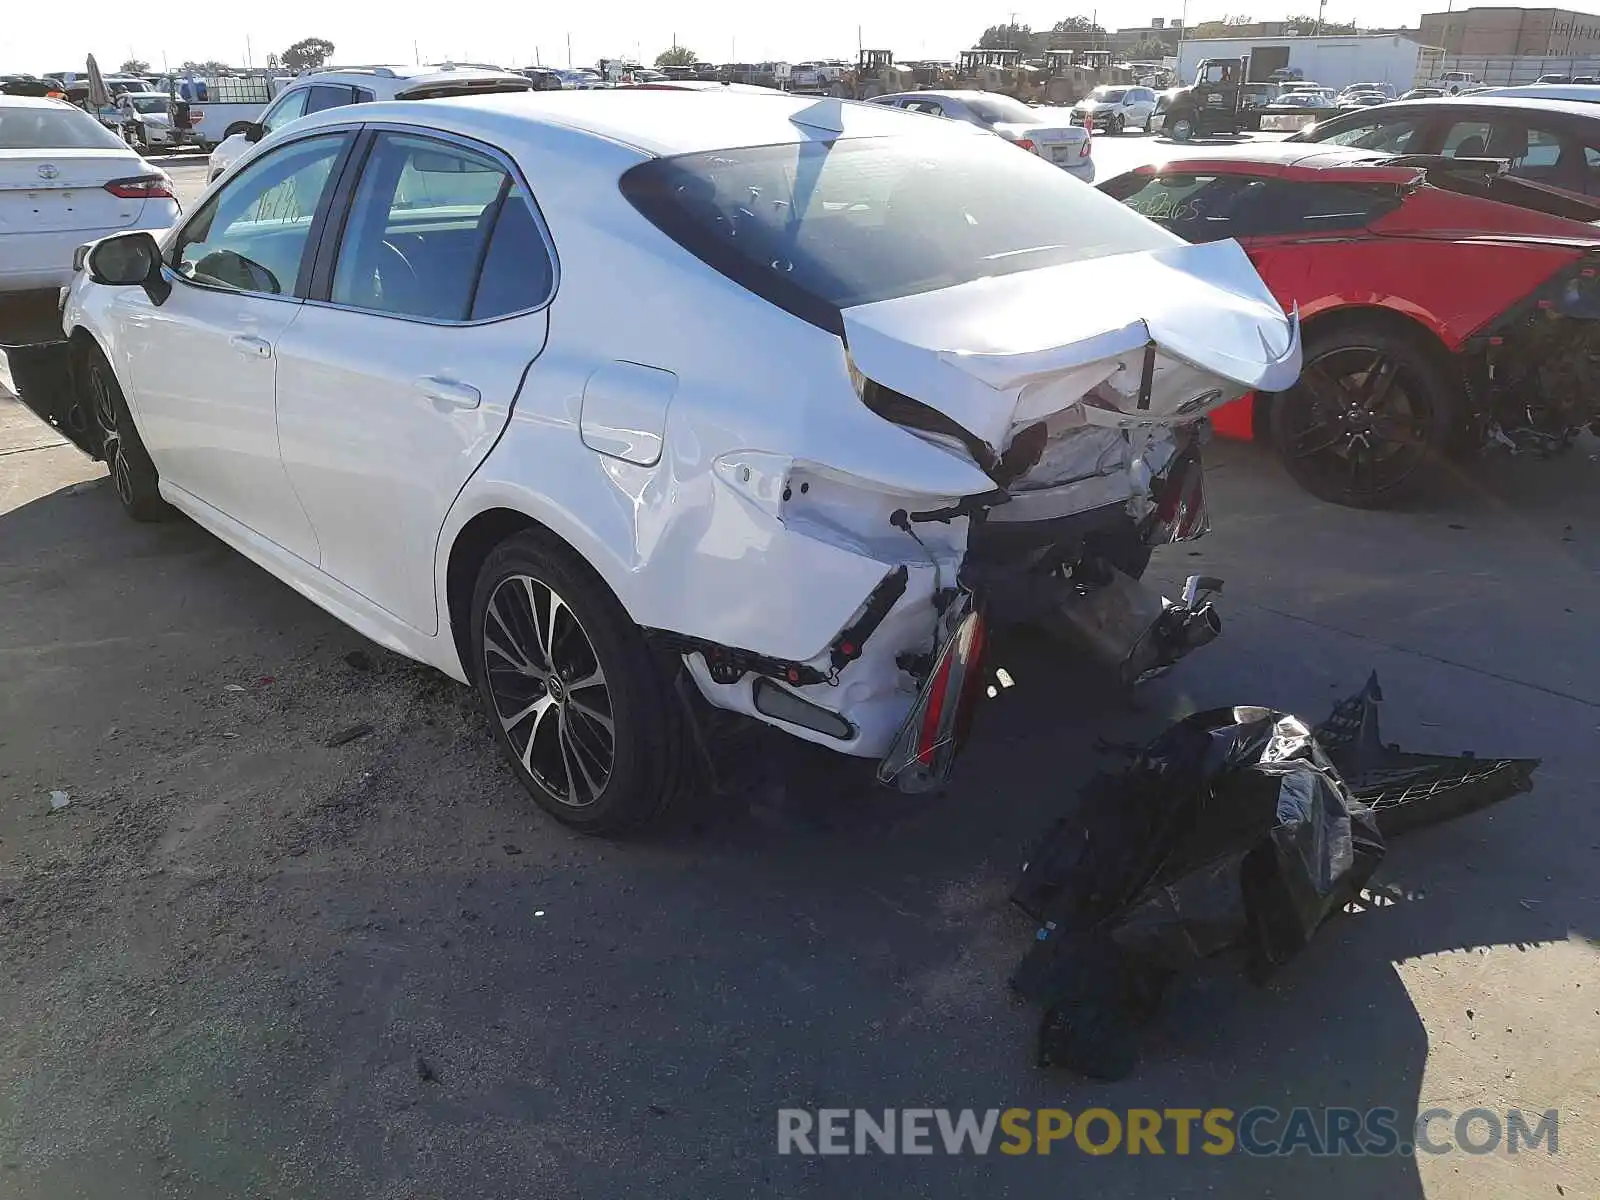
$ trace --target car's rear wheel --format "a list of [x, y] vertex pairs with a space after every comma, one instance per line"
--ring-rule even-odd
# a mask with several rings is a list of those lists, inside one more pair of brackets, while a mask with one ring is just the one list
[[1294, 388], [1273, 398], [1270, 425], [1274, 446], [1292, 478], [1310, 493], [1329, 502], [1360, 508], [1384, 508], [1410, 500], [1433, 484], [1441, 472], [1459, 420], [1459, 387], [1452, 387], [1448, 371], [1413, 338], [1376, 326], [1351, 325], [1307, 338], [1301, 379]]
[[492, 552], [479, 573], [473, 601], [471, 643], [479, 691], [496, 738], [522, 784], [537, 803], [563, 824], [593, 834], [615, 834], [640, 826], [660, 814], [679, 788], [688, 746], [679, 704], [671, 690], [668, 664], [661, 662], [608, 588], [569, 548], [542, 532], [527, 531], [511, 537]]
[[84, 359], [85, 379], [91, 410], [98, 434], [102, 459], [106, 464], [117, 496], [125, 511], [135, 520], [145, 522], [161, 520], [171, 513], [170, 506], [160, 497], [158, 473], [139, 436], [112, 368], [98, 347], [87, 351]]
[[1194, 135], [1194, 125], [1192, 119], [1186, 114], [1179, 114], [1167, 122], [1167, 130], [1172, 140], [1179, 142], [1188, 142]]

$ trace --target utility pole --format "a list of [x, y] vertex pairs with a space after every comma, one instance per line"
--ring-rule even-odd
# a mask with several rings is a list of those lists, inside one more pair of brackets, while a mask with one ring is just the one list
[[568, 66], [569, 70], [572, 66], [572, 49], [570, 31], [566, 36]]
[[1314, 37], [1320, 37], [1322, 32], [1326, 4], [1326, 0], [1319, 0], [1319, 6], [1318, 17], [1314, 33]]
[[246, 36], [246, 54], [245, 59], [247, 69], [253, 65], [252, 58], [251, 40], [248, 34]]
[[420, 51], [418, 41], [414, 40], [413, 46], [414, 54], [414, 63], [420, 66]]

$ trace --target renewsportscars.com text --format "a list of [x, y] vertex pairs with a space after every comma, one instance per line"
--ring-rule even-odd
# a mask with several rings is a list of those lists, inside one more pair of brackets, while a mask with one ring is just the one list
[[1284, 1111], [1260, 1105], [1249, 1108], [1086, 1109], [1075, 1113], [1064, 1109], [780, 1109], [777, 1115], [778, 1154], [825, 1155], [879, 1154], [1016, 1155], [1061, 1153], [1150, 1155], [1367, 1156], [1518, 1153], [1528, 1151], [1559, 1154], [1557, 1109], [1529, 1115], [1513, 1108], [1502, 1114], [1481, 1106], [1460, 1111], [1429, 1107], [1405, 1124], [1395, 1108], [1295, 1108]]

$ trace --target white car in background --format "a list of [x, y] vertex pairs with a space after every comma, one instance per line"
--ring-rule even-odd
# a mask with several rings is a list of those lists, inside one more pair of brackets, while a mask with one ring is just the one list
[[118, 95], [115, 102], [125, 135], [129, 136], [133, 145], [142, 153], [156, 149], [169, 150], [176, 148], [181, 142], [171, 118], [170, 99], [165, 93], [146, 91], [142, 92], [125, 92]]
[[[138, 233], [96, 243], [65, 301], [62, 326], [122, 504], [139, 520], [175, 507], [370, 638], [477, 687], [490, 727], [530, 795], [563, 823], [597, 833], [648, 821], [676, 791], [694, 757], [690, 695], [846, 754], [878, 760], [880, 778], [914, 789], [943, 779], [982, 686], [983, 621], [1011, 619], [1046, 592], [1074, 603], [1142, 572], [1152, 546], [1203, 532], [1198, 422], [1247, 390], [1283, 391], [1299, 374], [1299, 335], [1233, 240], [1192, 246], [1106, 196], [968, 126], [837, 100], [627, 88], [584, 97], [556, 91], [363, 106], [315, 113], [272, 135], [161, 242]], [[1161, 644], [1181, 653], [1215, 634], [1209, 607], [1164, 608], [1155, 597]]]
[[1092, 132], [1080, 125], [1074, 126], [1069, 109], [1036, 109], [1005, 95], [977, 90], [924, 90], [875, 96], [869, 102], [967, 123], [995, 134], [1061, 168], [1083, 182], [1094, 183], [1095, 167], [1092, 157]]
[[519, 73], [492, 68], [450, 64], [414, 66], [401, 65], [327, 69], [302, 74], [273, 100], [254, 125], [226, 137], [209, 156], [207, 180], [213, 181], [251, 150], [254, 144], [282, 126], [302, 116], [346, 105], [393, 99], [426, 99], [452, 95], [531, 90], [535, 84]]
[[1150, 123], [1156, 107], [1157, 97], [1154, 89], [1137, 85], [1104, 85], [1096, 88], [1071, 108], [1073, 123], [1087, 125], [1097, 132], [1120, 133], [1128, 127], [1150, 132]]
[[60, 100], [0, 95], [0, 293], [59, 288], [72, 279], [74, 252], [79, 245], [113, 233], [131, 230], [166, 231], [182, 213], [169, 177], [87, 113]]

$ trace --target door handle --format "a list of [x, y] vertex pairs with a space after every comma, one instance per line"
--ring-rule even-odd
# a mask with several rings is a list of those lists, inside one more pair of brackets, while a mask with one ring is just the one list
[[436, 408], [477, 409], [481, 403], [481, 392], [471, 385], [437, 376], [423, 376], [416, 381], [416, 388], [434, 403]]
[[235, 334], [229, 337], [229, 344], [241, 353], [251, 358], [271, 358], [272, 350], [271, 343], [265, 339], [258, 336], [247, 334]]

